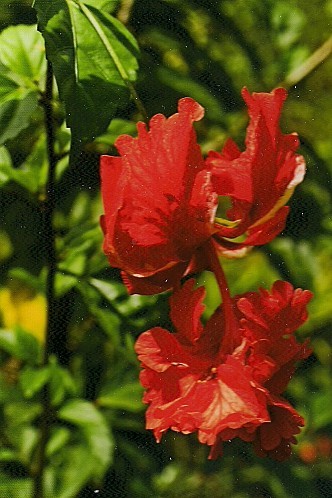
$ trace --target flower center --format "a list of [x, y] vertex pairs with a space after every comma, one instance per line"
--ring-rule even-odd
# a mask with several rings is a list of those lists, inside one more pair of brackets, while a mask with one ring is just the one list
[[208, 371], [203, 374], [200, 380], [198, 380], [198, 383], [206, 382], [208, 381], [216, 378], [217, 368], [215, 367], [211, 367]]

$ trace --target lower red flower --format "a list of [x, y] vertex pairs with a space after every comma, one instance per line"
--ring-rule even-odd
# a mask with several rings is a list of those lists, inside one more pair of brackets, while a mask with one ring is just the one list
[[142, 334], [137, 340], [135, 348], [143, 368], [140, 378], [145, 389], [144, 402], [149, 404], [146, 415], [146, 426], [153, 431], [158, 442], [168, 429], [184, 433], [197, 432], [199, 441], [211, 447], [210, 458], [216, 458], [221, 452], [222, 442], [236, 437], [253, 442], [256, 452], [262, 456], [268, 455], [279, 460], [289, 456], [290, 444], [295, 442], [294, 435], [298, 433], [304, 421], [287, 402], [280, 396], [294, 370], [294, 362], [309, 355], [308, 345], [296, 343], [293, 333], [306, 319], [306, 305], [311, 297], [311, 292], [295, 289], [287, 282], [276, 282], [270, 294], [264, 290], [235, 297], [231, 301], [233, 320], [229, 320], [230, 312], [225, 306], [221, 306], [203, 328], [200, 319], [203, 308], [204, 288], [193, 289], [194, 281], [190, 280], [170, 298], [171, 318], [176, 330], [173, 334], [162, 328], [154, 328]]

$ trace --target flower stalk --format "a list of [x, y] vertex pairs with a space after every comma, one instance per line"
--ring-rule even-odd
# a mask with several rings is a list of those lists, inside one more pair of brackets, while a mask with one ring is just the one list
[[234, 305], [231, 297], [227, 280], [221, 264], [219, 260], [216, 244], [212, 238], [206, 243], [206, 253], [210, 268], [210, 270], [214, 273], [221, 296], [224, 315], [224, 333], [220, 348], [223, 353], [234, 350], [234, 331], [237, 327], [236, 320], [234, 313]]

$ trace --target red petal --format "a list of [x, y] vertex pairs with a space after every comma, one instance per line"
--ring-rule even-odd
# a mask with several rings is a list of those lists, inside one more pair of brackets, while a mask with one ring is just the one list
[[[261, 289], [259, 293], [249, 293], [236, 299], [238, 310], [245, 316], [241, 320], [244, 334], [252, 345], [248, 361], [254, 370], [255, 379], [276, 394], [281, 393], [286, 387], [295, 369], [295, 362], [306, 357], [310, 354], [310, 350], [306, 344], [297, 343], [293, 334], [299, 326], [303, 324], [307, 317], [306, 306], [312, 295], [309, 291], [303, 291], [299, 289], [294, 290], [291, 284], [287, 282], [277, 281], [273, 285], [271, 293]], [[269, 369], [267, 363], [264, 367], [264, 354], [273, 368]]]
[[287, 97], [287, 91], [283, 88], [278, 88], [269, 93], [255, 93], [250, 94], [247, 88], [243, 88], [242, 92], [242, 96], [248, 107], [248, 112], [251, 122], [247, 130], [246, 145], [249, 146], [256, 140], [257, 127], [260, 120], [263, 120], [267, 127], [270, 136], [273, 140], [280, 133], [279, 128], [279, 121], [282, 107]]
[[188, 364], [186, 363], [184, 351], [175, 337], [166, 330], [156, 327], [140, 335], [135, 344], [135, 350], [138, 356], [139, 361], [147, 368], [149, 368], [157, 372], [163, 372], [175, 364], [181, 366], [181, 368], [188, 368]]
[[177, 332], [177, 337], [181, 340], [193, 344], [200, 338], [203, 328], [200, 319], [205, 307], [202, 303], [206, 293], [204, 287], [200, 287], [194, 290], [195, 280], [192, 279], [187, 281], [184, 285], [171, 296], [170, 301], [170, 306], [171, 308], [170, 315]]
[[300, 427], [304, 425], [303, 419], [295, 410], [291, 405], [281, 398], [271, 397], [269, 409], [271, 416], [271, 422], [262, 425], [257, 431], [257, 438], [254, 444], [255, 450], [259, 456], [263, 456], [267, 455], [276, 460], [282, 461], [289, 457], [291, 453], [291, 445], [296, 442], [294, 436], [300, 432]]
[[178, 263], [172, 267], [155, 273], [148, 277], [135, 277], [125, 272], [121, 272], [122, 279], [127, 288], [129, 294], [137, 294], [148, 295], [157, 294], [168, 290], [178, 285], [182, 276], [185, 272], [187, 267], [187, 263]]
[[101, 225], [105, 235], [103, 248], [105, 253], [109, 258], [112, 265], [116, 266], [120, 265], [118, 256], [115, 254], [115, 250], [113, 242], [116, 218], [123, 204], [124, 198], [124, 192], [128, 178], [128, 174], [122, 162], [121, 158], [103, 155], [100, 160], [101, 190], [105, 214], [101, 219]]
[[[252, 380], [243, 364], [234, 358], [228, 357], [226, 363], [219, 366], [218, 369], [217, 379], [213, 381], [208, 381], [209, 389], [213, 389], [213, 399], [208, 408], [203, 414], [203, 421], [200, 426], [199, 431], [199, 441], [211, 445], [215, 443], [217, 434], [226, 429], [237, 429], [247, 424], [251, 424], [258, 425], [269, 420], [269, 418], [266, 408], [266, 404], [252, 385]], [[196, 387], [201, 391], [206, 386]]]
[[247, 237], [245, 241], [245, 246], [257, 246], [264, 245], [270, 242], [278, 235], [284, 230], [289, 210], [289, 206], [283, 206], [274, 216], [263, 224], [259, 225], [254, 228], [249, 228]]

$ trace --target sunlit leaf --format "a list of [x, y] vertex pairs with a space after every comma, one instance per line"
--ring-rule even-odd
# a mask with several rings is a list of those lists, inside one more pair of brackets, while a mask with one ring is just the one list
[[133, 383], [122, 385], [117, 388], [113, 389], [109, 389], [108, 392], [103, 392], [100, 396], [97, 401], [100, 406], [108, 407], [110, 408], [129, 411], [130, 412], [139, 412], [143, 410], [144, 406], [142, 402], [142, 398], [143, 390], [139, 382]]
[[4, 409], [4, 413], [6, 418], [10, 425], [14, 430], [14, 434], [19, 437], [17, 430], [18, 426], [24, 426], [30, 423], [36, 419], [42, 412], [42, 408], [40, 404], [35, 402], [24, 400], [23, 399], [15, 402], [7, 403]]
[[45, 72], [45, 51], [43, 39], [37, 30], [35, 25], [27, 26], [19, 25], [6, 28], [0, 35], [0, 44], [1, 48], [0, 57], [0, 144], [17, 136], [30, 122], [31, 118], [37, 107], [40, 82]]
[[[0, 105], [0, 144], [2, 144], [9, 140], [15, 138], [24, 129], [30, 124], [31, 117], [37, 108], [38, 103], [37, 100], [37, 94], [33, 92], [27, 92], [23, 91], [22, 93], [12, 93], [10, 96], [6, 94], [7, 101], [1, 104]], [[0, 75], [0, 85], [2, 84], [1, 77]]]
[[45, 135], [41, 135], [37, 141], [33, 146], [31, 152], [24, 162], [18, 169], [11, 166], [8, 163], [0, 164], [0, 184], [2, 176], [7, 181], [12, 180], [28, 190], [32, 193], [35, 193], [43, 188], [46, 182], [48, 167], [48, 163], [46, 147], [46, 140]]
[[61, 449], [69, 441], [70, 437], [70, 430], [64, 427], [56, 427], [53, 431], [48, 442], [46, 452], [48, 457], [52, 456], [53, 455]]
[[52, 406], [56, 406], [60, 405], [68, 394], [75, 395], [77, 390], [74, 380], [67, 369], [57, 363], [56, 357], [52, 357], [50, 361], [50, 367], [49, 365], [50, 375], [49, 386], [50, 394], [50, 398]]
[[90, 456], [94, 461], [95, 465], [101, 476], [111, 461], [114, 448], [114, 444], [110, 430], [102, 413], [91, 403], [87, 401], [78, 399], [74, 399], [66, 403], [58, 412], [58, 417], [63, 420], [68, 422], [78, 427], [82, 432], [90, 450]]
[[94, 467], [94, 462], [89, 449], [85, 445], [68, 446], [63, 455], [62, 467], [55, 475], [60, 482], [57, 487], [56, 498], [71, 498], [78, 495], [78, 493], [81, 489], [93, 475]]
[[89, 281], [90, 284], [99, 291], [101, 295], [109, 301], [113, 301], [125, 293], [124, 287], [121, 283], [115, 282], [109, 282], [95, 278], [91, 278]]
[[32, 398], [35, 394], [41, 390], [48, 380], [50, 375], [50, 371], [48, 367], [38, 369], [27, 367], [20, 373], [20, 377], [19, 379], [21, 387], [26, 398]]
[[4, 350], [11, 355], [19, 359], [27, 361], [28, 363], [35, 364], [39, 362], [41, 357], [41, 346], [39, 341], [31, 334], [24, 331], [18, 327], [16, 327], [11, 330], [0, 329], [0, 349]]
[[119, 3], [119, 0], [86, 0], [83, 2], [87, 5], [90, 5], [95, 8], [107, 11], [109, 13], [113, 11]]
[[17, 498], [26, 498], [27, 496], [31, 496], [32, 488], [33, 483], [31, 478], [20, 478], [14, 479], [5, 475], [0, 474], [0, 496], [6, 496], [10, 497], [11, 496]]
[[138, 48], [134, 38], [119, 21], [110, 15], [78, 0], [55, 0], [51, 3], [44, 0], [36, 0], [34, 4], [37, 11], [40, 30], [45, 38], [47, 55], [53, 66], [61, 98], [65, 103], [67, 119], [67, 124], [72, 130], [73, 141], [87, 142], [104, 132], [119, 106], [127, 101], [128, 93], [125, 81], [134, 80], [137, 67], [137, 60]]

